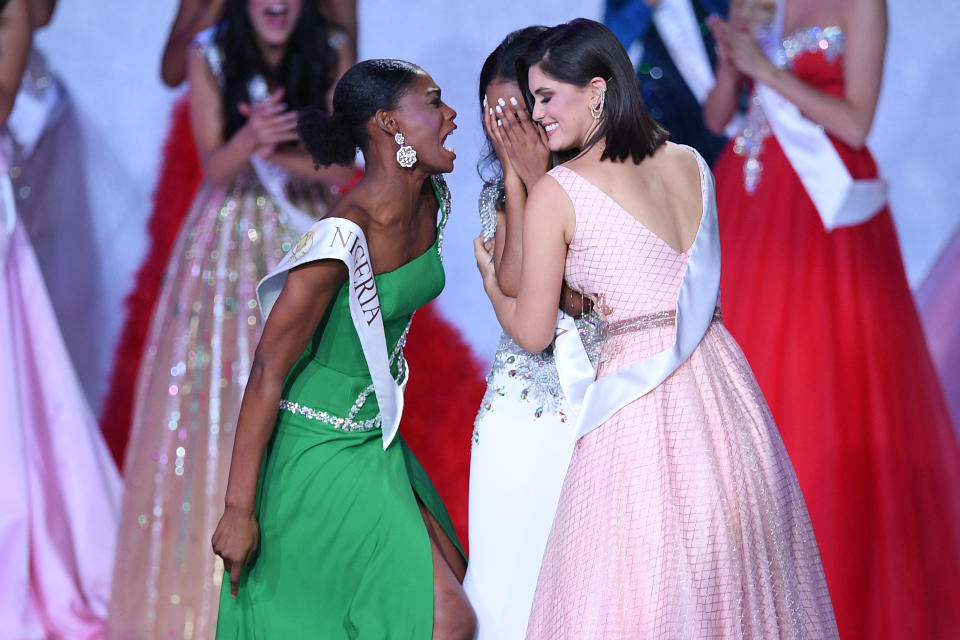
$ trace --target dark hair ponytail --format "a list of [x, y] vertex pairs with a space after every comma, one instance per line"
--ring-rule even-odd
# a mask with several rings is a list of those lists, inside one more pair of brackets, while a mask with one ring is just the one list
[[333, 97], [333, 114], [329, 115], [316, 108], [300, 109], [298, 120], [298, 132], [317, 166], [335, 164], [351, 164], [357, 149], [366, 150], [369, 139], [366, 127], [369, 120], [380, 109], [394, 109], [421, 72], [421, 68], [407, 61], [388, 59], [374, 59], [360, 62], [349, 69], [336, 85]]
[[[478, 95], [482, 124], [484, 113], [483, 103], [488, 85], [495, 81], [517, 81], [517, 60], [540, 34], [547, 30], [546, 26], [532, 26], [510, 32], [485, 60], [480, 73]], [[485, 184], [492, 184], [502, 176], [502, 169], [499, 165], [489, 136], [485, 136], [485, 143], [477, 167], [478, 173]]]
[[517, 76], [525, 101], [532, 112], [533, 97], [528, 84], [528, 70], [538, 64], [545, 73], [562, 82], [585, 88], [596, 76], [605, 79], [607, 83], [604, 112], [597, 130], [580, 151], [584, 151], [602, 139], [606, 145], [601, 158], [622, 161], [630, 157], [636, 164], [652, 154], [666, 141], [668, 134], [649, 114], [643, 104], [634, 69], [622, 44], [606, 26], [592, 20], [580, 18], [544, 31], [517, 62]]
[[298, 117], [298, 132], [314, 162], [316, 168], [333, 164], [349, 165], [354, 161], [357, 145], [351, 131], [346, 125], [344, 115], [340, 113], [328, 114], [324, 110], [314, 107], [307, 107], [300, 110]]

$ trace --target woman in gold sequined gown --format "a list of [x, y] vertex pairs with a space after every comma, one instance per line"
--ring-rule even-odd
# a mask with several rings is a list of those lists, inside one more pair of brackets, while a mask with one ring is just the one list
[[[234, 428], [250, 363], [262, 327], [255, 294], [256, 283], [279, 261], [302, 230], [283, 212], [251, 167], [250, 157], [260, 157], [289, 171], [285, 196], [300, 209], [320, 217], [327, 209], [330, 186], [345, 183], [354, 170], [336, 166], [315, 173], [307, 153], [295, 147], [295, 106], [328, 104], [330, 87], [351, 61], [346, 43], [322, 21], [313, 2], [289, 3], [283, 15], [268, 15], [266, 3], [258, 0], [226, 2], [224, 21], [197, 37], [188, 60], [191, 119], [206, 178], [187, 215], [172, 252], [153, 317], [138, 378], [131, 437], [126, 456], [125, 490], [109, 620], [110, 638], [213, 638], [222, 567], [210, 550], [209, 542], [223, 503]], [[288, 70], [306, 60], [315, 61], [294, 77]], [[244, 56], [262, 61], [268, 76], [253, 72], [257, 67]]]

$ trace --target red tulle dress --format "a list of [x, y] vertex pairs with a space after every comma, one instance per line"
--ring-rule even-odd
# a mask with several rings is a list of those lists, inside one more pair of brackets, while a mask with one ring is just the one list
[[[885, 208], [865, 223], [827, 233], [812, 202], [764, 118], [753, 95], [743, 134], [731, 142], [715, 165], [723, 259], [722, 292], [724, 322], [745, 351], [782, 434], [809, 508], [842, 639], [957, 638], [960, 628], [960, 458], [952, 424], [909, 289], [890, 212]], [[834, 96], [843, 94], [843, 34], [838, 27], [797, 31], [784, 39], [778, 63], [811, 85]], [[834, 145], [854, 179], [876, 178], [876, 164], [867, 149], [854, 149], [833, 138]]]

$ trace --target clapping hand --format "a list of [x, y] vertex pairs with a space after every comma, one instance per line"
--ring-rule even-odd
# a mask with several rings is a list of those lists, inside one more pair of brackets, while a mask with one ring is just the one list
[[722, 63], [730, 64], [743, 74], [751, 78], [762, 81], [774, 67], [765, 55], [756, 39], [746, 26], [732, 21], [726, 21], [716, 16], [711, 16], [707, 21], [716, 42], [718, 54]]
[[280, 144], [295, 141], [299, 139], [297, 131], [297, 112], [288, 110], [283, 102], [283, 88], [277, 90], [268, 97], [252, 106], [247, 103], [240, 103], [237, 110], [248, 119], [243, 128], [251, 139], [254, 147], [253, 153], [259, 157], [264, 158], [273, 153]]

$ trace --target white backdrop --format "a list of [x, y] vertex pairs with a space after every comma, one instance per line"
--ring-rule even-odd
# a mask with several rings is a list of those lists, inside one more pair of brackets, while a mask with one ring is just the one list
[[[103, 249], [104, 275], [112, 285], [107, 303], [117, 310], [103, 330], [112, 343], [122, 319], [121, 303], [145, 249], [146, 225], [171, 104], [178, 92], [165, 89], [159, 81], [159, 56], [176, 7], [174, 0], [122, 3], [106, 0], [60, 1], [53, 24], [38, 35], [37, 42], [67, 87], [79, 113], [89, 157], [84, 167], [90, 187], [98, 241]], [[475, 204], [480, 185], [475, 166], [482, 135], [476, 102], [477, 78], [483, 59], [508, 31], [531, 24], [554, 24], [580, 15], [597, 18], [602, 10], [602, 0], [555, 0], [551, 2], [486, 1], [481, 3], [426, 0], [405, 3], [360, 0], [360, 57], [400, 57], [426, 67], [443, 89], [445, 100], [458, 111], [459, 130], [450, 138], [458, 153], [457, 168], [449, 179], [455, 201], [444, 254], [448, 275], [441, 305], [448, 318], [460, 328], [482, 360], [490, 360], [500, 331], [481, 289], [472, 257], [472, 239], [480, 229]], [[920, 12], [911, 0], [890, 0], [891, 26], [883, 93], [870, 143], [891, 186], [892, 203], [911, 284], [917, 286], [960, 220], [960, 152], [960, 129], [952, 112], [960, 100], [955, 61], [960, 58], [960, 41], [952, 32], [960, 20], [960, 4], [953, 0], [929, 0]], [[105, 352], [101, 368], [106, 372], [111, 354]]]

